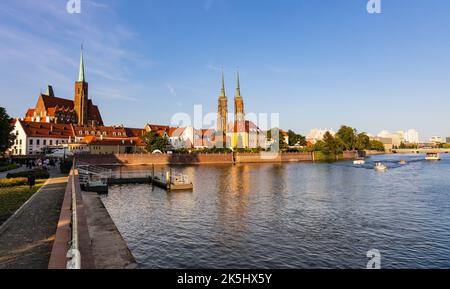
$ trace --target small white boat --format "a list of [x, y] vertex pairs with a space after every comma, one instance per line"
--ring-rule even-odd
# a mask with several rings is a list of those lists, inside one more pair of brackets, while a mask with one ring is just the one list
[[364, 165], [365, 164], [365, 160], [363, 159], [358, 159], [354, 161], [353, 164], [356, 165]]
[[383, 172], [387, 171], [387, 167], [384, 164], [380, 163], [376, 163], [375, 168], [376, 171]]
[[440, 155], [439, 153], [428, 153], [427, 152], [426, 157], [425, 159], [429, 161], [439, 161], [441, 160]]

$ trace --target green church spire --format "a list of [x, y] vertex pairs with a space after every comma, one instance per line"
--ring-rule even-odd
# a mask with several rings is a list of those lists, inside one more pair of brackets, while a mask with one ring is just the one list
[[225, 87], [224, 74], [224, 70], [222, 66], [222, 82], [221, 95], [219, 96], [224, 97], [226, 97], [225, 91]]
[[237, 72], [237, 84], [236, 97], [241, 97], [240, 84], [240, 80], [239, 69]]
[[85, 78], [84, 63], [83, 46], [81, 46], [81, 55], [80, 59], [79, 76], [78, 81], [81, 82], [85, 82]]

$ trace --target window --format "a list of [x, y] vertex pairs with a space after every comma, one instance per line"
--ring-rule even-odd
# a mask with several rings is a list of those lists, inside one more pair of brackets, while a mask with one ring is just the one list
[[40, 140], [38, 138], [36, 141], [36, 145], [40, 145]]
[[43, 145], [46, 146], [47, 144], [47, 140], [43, 140]]
[[59, 143], [58, 139], [57, 141], [56, 139], [56, 145], [60, 144]]
[[83, 135], [83, 131], [79, 131], [79, 134], [82, 135]]
[[50, 147], [51, 146], [53, 145], [53, 141], [51, 139], [49, 142]]
[[30, 139], [29, 144], [32, 145], [33, 145], [33, 139]]
[[22, 139], [20, 139], [19, 143], [20, 141], [20, 145], [22, 145]]
[[95, 135], [95, 131], [92, 131], [91, 134], [92, 135], [94, 136]]

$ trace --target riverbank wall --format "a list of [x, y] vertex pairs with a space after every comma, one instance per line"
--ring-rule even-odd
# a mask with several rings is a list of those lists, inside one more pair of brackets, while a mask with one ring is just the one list
[[[301, 152], [297, 153], [283, 153], [277, 154], [255, 153], [216, 154], [116, 154], [94, 155], [78, 155], [76, 158], [78, 162], [88, 163], [93, 165], [104, 166], [128, 166], [151, 165], [190, 165], [213, 164], [229, 164], [252, 163], [278, 163], [301, 162], [311, 162], [323, 160], [323, 156], [317, 153], [307, 152]], [[336, 158], [336, 160], [352, 160], [357, 156], [357, 152], [345, 152]]]
[[[70, 174], [66, 189], [63, 203], [51, 254], [48, 266], [49, 269], [133, 269], [137, 267], [136, 262], [126, 243], [103, 204], [99, 195], [82, 191], [80, 185], [78, 171], [73, 169]], [[68, 262], [70, 257], [72, 257], [70, 267]]]

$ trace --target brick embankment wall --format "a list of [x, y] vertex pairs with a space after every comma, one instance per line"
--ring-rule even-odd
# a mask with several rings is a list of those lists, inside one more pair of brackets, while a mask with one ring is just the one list
[[[77, 156], [77, 161], [97, 165], [109, 166], [120, 165], [136, 166], [141, 165], [168, 165], [172, 164], [177, 165], [204, 164], [224, 164], [243, 163], [269, 163], [292, 162], [310, 162], [319, 159], [309, 152], [302, 153], [263, 154], [253, 153], [236, 153], [233, 161], [233, 154], [191, 154], [179, 155], [175, 154], [171, 155], [151, 154], [122, 154], [100, 155], [81, 155]], [[355, 152], [345, 152], [338, 158], [341, 160], [349, 160], [355, 158]]]
[[348, 152], [344, 152], [342, 156], [338, 158], [341, 160], [352, 160], [356, 158], [357, 154], [357, 152], [350, 151]]
[[113, 155], [81, 155], [77, 156], [77, 161], [89, 163], [95, 165], [148, 165], [150, 164], [161, 165], [178, 164], [176, 165], [199, 164], [233, 164], [233, 158], [232, 154], [193, 154], [179, 155], [175, 154], [171, 155], [161, 154], [115, 154]]

